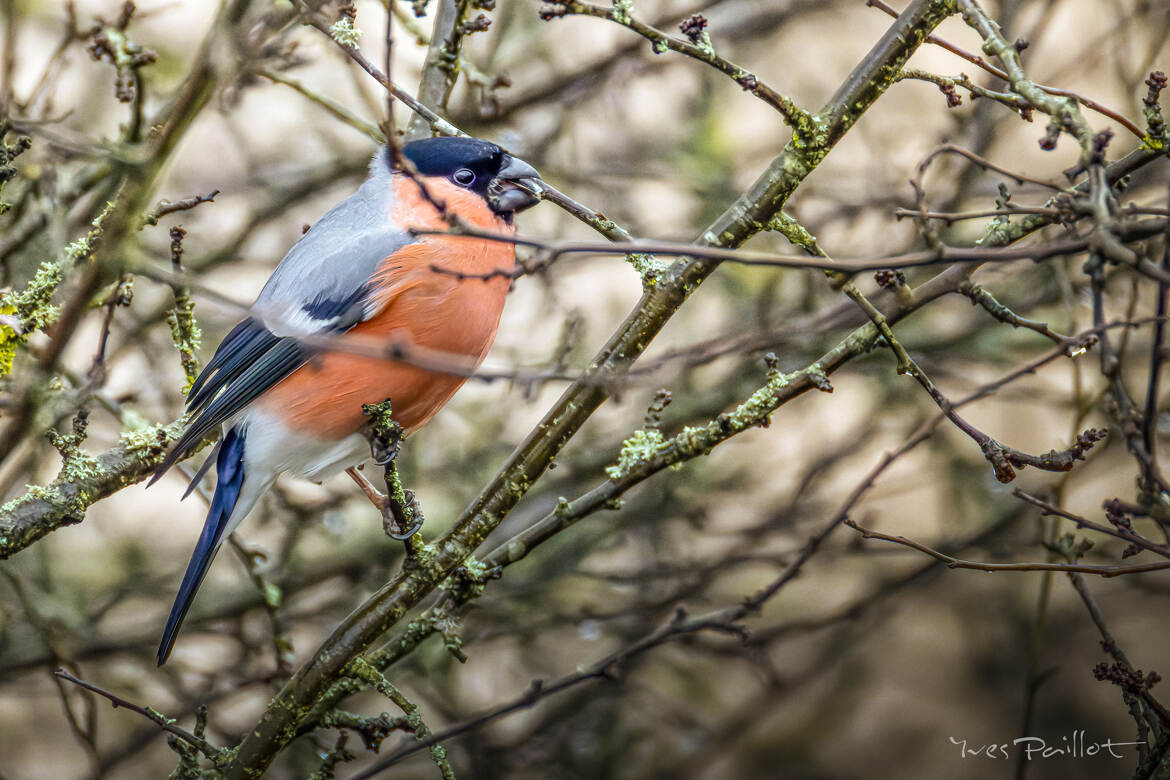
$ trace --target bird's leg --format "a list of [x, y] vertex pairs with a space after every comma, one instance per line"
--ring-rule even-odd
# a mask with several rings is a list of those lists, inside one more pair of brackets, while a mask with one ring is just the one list
[[386, 481], [389, 495], [382, 493], [360, 472], [355, 468], [346, 469], [346, 473], [352, 478], [382, 515], [385, 533], [391, 538], [400, 541], [410, 540], [422, 526], [424, 519], [420, 506], [413, 492], [402, 488], [395, 464], [392, 460], [386, 467]]
[[367, 432], [371, 445], [371, 453], [376, 463], [384, 467], [386, 494], [380, 492], [362, 476], [352, 469], [348, 472], [382, 513], [385, 532], [393, 539], [406, 542], [408, 554], [414, 551], [416, 546], [421, 546], [421, 542], [412, 538], [422, 526], [424, 518], [417, 500], [412, 492], [404, 489], [397, 471], [396, 460], [403, 436], [403, 431], [400, 425], [391, 418], [391, 403], [389, 399], [381, 403], [362, 405], [363, 413], [368, 417]]
[[355, 468], [346, 468], [346, 472], [362, 490], [376, 508], [383, 513], [387, 510], [387, 497], [383, 494], [363, 475]]

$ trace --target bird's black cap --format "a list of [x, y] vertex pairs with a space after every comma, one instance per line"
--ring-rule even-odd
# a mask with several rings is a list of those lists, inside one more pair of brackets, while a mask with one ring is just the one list
[[411, 142], [402, 147], [404, 156], [411, 161], [421, 175], [449, 177], [460, 169], [468, 169], [476, 174], [476, 182], [470, 189], [484, 194], [490, 182], [501, 169], [508, 155], [496, 144], [481, 139], [465, 137], [434, 137]]

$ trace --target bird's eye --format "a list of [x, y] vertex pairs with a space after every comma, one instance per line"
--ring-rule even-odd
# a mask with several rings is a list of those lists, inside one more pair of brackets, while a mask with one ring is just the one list
[[459, 168], [453, 175], [453, 181], [461, 186], [469, 186], [474, 183], [476, 176], [474, 172], [466, 168]]

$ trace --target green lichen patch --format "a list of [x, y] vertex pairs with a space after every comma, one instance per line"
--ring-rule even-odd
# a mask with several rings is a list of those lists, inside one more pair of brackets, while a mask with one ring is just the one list
[[20, 291], [10, 291], [0, 294], [0, 377], [11, 373], [17, 347], [27, 342], [33, 333], [43, 330], [56, 321], [61, 308], [51, 301], [64, 280], [66, 268], [91, 256], [102, 233], [102, 223], [114, 205], [108, 202], [102, 212], [94, 219], [91, 230], [84, 236], [72, 242], [65, 248], [63, 261], [43, 261], [26, 287]]
[[179, 353], [186, 380], [181, 393], [187, 394], [198, 375], [200, 366], [197, 355], [201, 342], [202, 333], [194, 316], [194, 302], [185, 288], [176, 288], [174, 298], [174, 307], [168, 312], [167, 321], [171, 330], [172, 342]]
[[816, 237], [804, 226], [798, 220], [784, 212], [780, 211], [774, 215], [767, 225], [768, 229], [780, 233], [794, 245], [805, 250], [816, 256], [826, 256], [817, 241]]
[[626, 256], [626, 260], [641, 277], [644, 291], [653, 288], [658, 283], [667, 268], [667, 264], [650, 255], [642, 253], [634, 253]]
[[769, 370], [768, 381], [734, 410], [727, 415], [727, 420], [732, 430], [736, 431], [767, 422], [768, 417], [778, 404], [781, 391], [788, 386], [792, 378], [776, 369]]
[[88, 260], [93, 254], [103, 233], [103, 224], [105, 220], [112, 212], [115, 206], [114, 202], [109, 201], [91, 223], [91, 228], [86, 234], [67, 245], [64, 252], [66, 259], [75, 264]]
[[714, 57], [715, 53], [714, 48], [709, 34], [705, 29], [699, 33], [695, 46], [698, 50], [709, 57]]
[[605, 469], [607, 475], [614, 480], [619, 479], [628, 473], [633, 467], [657, 454], [665, 441], [662, 433], [656, 429], [635, 431], [623, 443], [617, 462]]
[[134, 457], [145, 457], [149, 465], [153, 466], [162, 459], [171, 444], [181, 435], [185, 421], [180, 420], [167, 425], [161, 424], [147, 424], [135, 418], [129, 418], [129, 425], [119, 434], [119, 447], [128, 455]]
[[0, 294], [0, 377], [11, 373], [17, 346], [26, 342], [31, 335], [53, 323], [59, 315], [60, 307], [51, 302], [64, 277], [61, 263], [46, 261], [39, 266], [37, 271], [24, 290], [18, 292], [12, 291]]
[[612, 7], [613, 7], [612, 16], [613, 20], [619, 24], [626, 25], [630, 24], [634, 6], [633, 0], [613, 0]]
[[826, 373], [819, 362], [811, 364], [804, 372], [813, 386], [819, 391], [827, 393], [832, 393], [834, 389]]
[[352, 20], [348, 17], [342, 17], [329, 26], [329, 34], [335, 41], [344, 46], [353, 48], [357, 48], [361, 33], [360, 29], [356, 28]]
[[470, 601], [481, 596], [488, 580], [499, 576], [499, 568], [488, 566], [473, 556], [468, 556], [462, 565], [458, 567], [437, 586], [440, 589], [449, 591], [460, 602]]
[[[707, 426], [685, 426], [676, 436], [672, 438], [671, 443], [681, 456], [688, 459], [709, 453], [712, 445], [711, 432]], [[672, 468], [681, 468], [681, 462], [673, 465]]]
[[[31, 147], [31, 139], [27, 136], [18, 136], [14, 143], [10, 144], [3, 140], [11, 128], [6, 120], [0, 123], [0, 192], [6, 183], [17, 176], [18, 170], [12, 163], [18, 156]], [[0, 200], [0, 215], [9, 209], [9, 205]]]

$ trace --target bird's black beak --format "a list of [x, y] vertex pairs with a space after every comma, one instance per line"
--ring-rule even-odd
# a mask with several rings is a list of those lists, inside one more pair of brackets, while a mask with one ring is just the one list
[[501, 214], [515, 213], [531, 207], [539, 202], [543, 186], [539, 173], [529, 164], [524, 161], [506, 154], [501, 168], [489, 185], [489, 201], [494, 211]]

